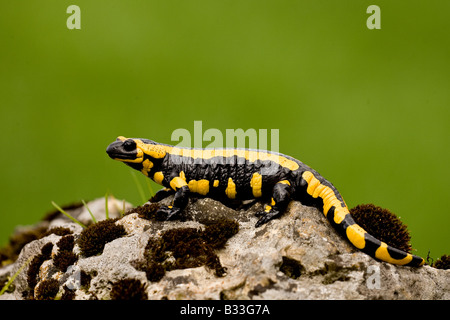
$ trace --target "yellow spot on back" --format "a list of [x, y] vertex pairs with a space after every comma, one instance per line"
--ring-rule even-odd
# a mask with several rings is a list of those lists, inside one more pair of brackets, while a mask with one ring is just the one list
[[236, 195], [236, 186], [231, 177], [230, 179], [229, 177], [227, 187], [225, 191], [226, 194], [228, 198], [233, 199], [235, 199]]
[[346, 232], [347, 237], [352, 244], [359, 249], [363, 249], [365, 246], [365, 240], [364, 235], [366, 231], [358, 225], [354, 224], [347, 227]]
[[164, 176], [161, 171], [157, 172], [156, 172], [153, 177], [153, 180], [157, 183], [161, 185], [162, 185], [162, 182], [164, 178]]
[[197, 193], [203, 195], [207, 195], [209, 191], [209, 181], [205, 179], [200, 179], [202, 180], [190, 180], [188, 183], [189, 190], [194, 193]]
[[170, 182], [170, 185], [172, 189], [176, 191], [178, 189], [182, 187], [187, 185], [185, 175], [186, 174], [182, 171], [181, 171], [178, 177], [174, 177]]
[[219, 180], [214, 180], [213, 185], [213, 187], [218, 187], [219, 185]]
[[254, 197], [261, 197], [262, 195], [262, 177], [260, 173], [255, 172], [252, 176], [250, 183], [251, 189], [252, 187], [252, 192]]
[[148, 176], [148, 174], [153, 166], [153, 163], [148, 159], [147, 159], [142, 163], [143, 165], [143, 169], [141, 171], [144, 175]]

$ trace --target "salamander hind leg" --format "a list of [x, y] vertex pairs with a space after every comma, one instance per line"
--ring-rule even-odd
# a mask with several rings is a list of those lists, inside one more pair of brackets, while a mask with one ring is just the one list
[[290, 201], [291, 189], [291, 183], [287, 180], [283, 180], [274, 185], [273, 189], [272, 194], [271, 204], [266, 206], [264, 211], [256, 213], [256, 216], [261, 218], [256, 223], [255, 227], [258, 227], [266, 223], [275, 218], [277, 218], [283, 214], [287, 206]]

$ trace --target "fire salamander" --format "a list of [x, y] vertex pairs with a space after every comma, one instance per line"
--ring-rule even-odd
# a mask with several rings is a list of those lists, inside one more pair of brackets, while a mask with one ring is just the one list
[[320, 209], [332, 225], [357, 248], [377, 259], [394, 264], [412, 266], [420, 266], [424, 264], [423, 258], [396, 249], [377, 239], [368, 233], [354, 221], [344, 200], [335, 187], [317, 172], [301, 162], [289, 156], [269, 151], [242, 149], [200, 149], [182, 148], [155, 142], [147, 139], [119, 137], [116, 141], [110, 144], [106, 151], [112, 159], [118, 160], [139, 171], [157, 183], [165, 187], [155, 195], [161, 198], [174, 193], [173, 205], [158, 209], [170, 219], [175, 217], [187, 206], [189, 194], [194, 193], [221, 201], [232, 200], [265, 199], [269, 202], [264, 211], [257, 214], [258, 218], [256, 228], [281, 215], [291, 200], [298, 200], [305, 204], [315, 206]]

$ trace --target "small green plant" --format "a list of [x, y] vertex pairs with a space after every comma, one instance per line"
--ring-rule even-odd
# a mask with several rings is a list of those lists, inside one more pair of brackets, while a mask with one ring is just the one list
[[142, 185], [141, 185], [135, 172], [134, 171], [130, 171], [131, 174], [135, 183], [141, 198], [142, 202], [143, 203], [148, 202], [146, 201], [154, 195], [154, 193], [153, 189], [151, 185], [150, 179], [147, 179], [145, 180], [147, 185], [148, 190], [150, 194], [150, 197], [146, 197]]
[[134, 171], [130, 171], [137, 188], [141, 198], [141, 199], [144, 204], [147, 200], [146, 198], [142, 187], [138, 180], [138, 179]]
[[93, 222], [96, 223], [97, 223], [97, 221], [95, 217], [89, 208], [84, 200], [82, 200], [82, 202], [85, 208], [87, 209], [91, 216]]
[[106, 219], [109, 219], [109, 215], [108, 200], [109, 195], [108, 191], [105, 195], [105, 215]]
[[6, 292], [11, 284], [12, 284], [15, 279], [23, 270], [30, 262], [32, 259], [32, 257], [30, 257], [16, 272], [3, 287], [0, 291], [0, 296], [4, 294], [4, 292]]
[[86, 226], [78, 220], [66, 212], [53, 201], [52, 200], [52, 205], [59, 211], [65, 215], [67, 217], [79, 225], [83, 228], [86, 228]]

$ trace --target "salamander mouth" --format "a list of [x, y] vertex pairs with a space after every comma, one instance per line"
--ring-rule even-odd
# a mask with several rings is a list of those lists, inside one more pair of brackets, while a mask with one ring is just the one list
[[131, 150], [126, 150], [126, 144], [122, 141], [116, 141], [112, 143], [107, 147], [106, 151], [110, 158], [121, 161], [126, 162], [141, 162], [143, 159], [140, 150], [135, 148]]

